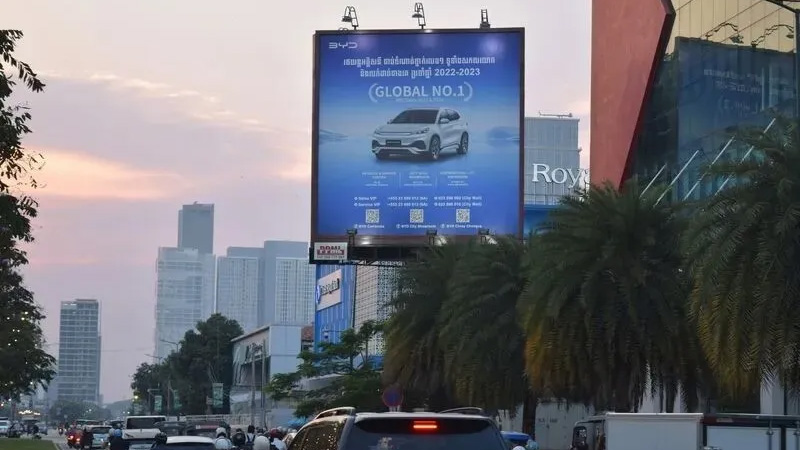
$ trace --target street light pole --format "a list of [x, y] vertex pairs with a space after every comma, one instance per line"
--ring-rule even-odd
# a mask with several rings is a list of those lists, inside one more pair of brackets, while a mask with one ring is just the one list
[[800, 120], [800, 0], [765, 0], [794, 14], [794, 30], [793, 32], [795, 44], [795, 115], [795, 120]]

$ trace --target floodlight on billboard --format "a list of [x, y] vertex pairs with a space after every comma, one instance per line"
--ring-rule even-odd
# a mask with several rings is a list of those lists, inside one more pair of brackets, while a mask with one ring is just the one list
[[315, 33], [315, 68], [312, 161], [312, 242], [344, 242], [354, 246], [427, 246], [431, 230], [445, 237], [477, 236], [479, 230], [489, 230], [492, 234], [521, 236], [523, 227], [523, 202], [524, 28], [506, 29], [348, 31], [322, 31]]

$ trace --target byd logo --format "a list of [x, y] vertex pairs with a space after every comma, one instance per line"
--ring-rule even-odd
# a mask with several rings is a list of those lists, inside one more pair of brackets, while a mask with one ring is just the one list
[[533, 182], [539, 182], [541, 176], [546, 183], [563, 184], [567, 184], [570, 188], [574, 188], [578, 186], [584, 187], [588, 181], [588, 169], [569, 169], [559, 168], [551, 169], [548, 164], [540, 163], [533, 163]]
[[358, 48], [358, 43], [356, 42], [329, 42], [328, 47], [330, 49], [354, 49]]

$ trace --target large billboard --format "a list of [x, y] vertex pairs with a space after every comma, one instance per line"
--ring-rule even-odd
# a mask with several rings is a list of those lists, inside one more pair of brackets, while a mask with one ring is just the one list
[[480, 231], [495, 234], [522, 235], [523, 167], [524, 29], [344, 31], [315, 33], [315, 66], [311, 233], [313, 242], [340, 242], [349, 240], [357, 246], [383, 245], [416, 246], [427, 243], [432, 231], [445, 236], [476, 236]]
[[675, 41], [678, 64], [678, 77], [674, 80], [678, 87], [678, 148], [690, 153], [699, 149], [712, 150], [726, 141], [725, 130], [730, 127], [744, 125], [756, 125], [765, 126], [773, 116], [772, 109], [787, 111], [792, 111], [795, 87], [794, 78], [795, 53], [755, 48], [751, 46], [725, 44], [702, 39], [679, 38]]

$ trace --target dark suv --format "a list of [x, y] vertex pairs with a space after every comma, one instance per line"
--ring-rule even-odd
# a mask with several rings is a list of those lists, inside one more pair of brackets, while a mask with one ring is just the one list
[[464, 408], [436, 413], [429, 412], [415, 413], [392, 412], [384, 413], [356, 413], [355, 408], [343, 407], [322, 412], [300, 429], [292, 441], [288, 450], [508, 450], [495, 423], [492, 419], [481, 414], [478, 408]]

